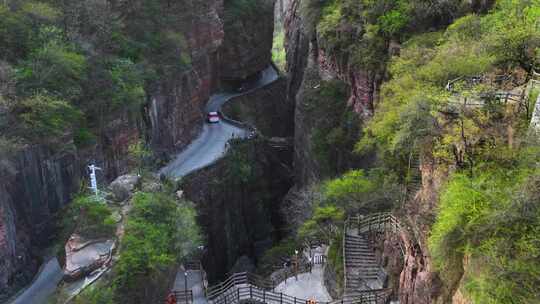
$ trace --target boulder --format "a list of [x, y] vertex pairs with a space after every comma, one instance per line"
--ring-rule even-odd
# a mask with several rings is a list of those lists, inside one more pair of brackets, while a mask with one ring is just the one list
[[109, 186], [109, 190], [112, 192], [114, 201], [120, 202], [124, 201], [130, 198], [134, 190], [140, 179], [140, 176], [136, 175], [123, 175], [116, 178]]
[[85, 240], [78, 235], [74, 233], [65, 245], [66, 259], [64, 273], [64, 279], [67, 281], [75, 281], [91, 273], [95, 270], [107, 265], [112, 260], [112, 253], [115, 247], [115, 240]]

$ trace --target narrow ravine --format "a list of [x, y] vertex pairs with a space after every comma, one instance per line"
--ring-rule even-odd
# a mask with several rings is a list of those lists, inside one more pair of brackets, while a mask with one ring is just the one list
[[[247, 134], [247, 130], [231, 122], [226, 119], [222, 119], [219, 123], [215, 124], [205, 123], [199, 136], [170, 163], [158, 172], [172, 178], [179, 178], [211, 164], [221, 157], [226, 151], [226, 145], [228, 141], [234, 137], [246, 138]], [[278, 73], [273, 66], [270, 66], [262, 71], [259, 79], [250, 89], [240, 93], [225, 92], [212, 95], [205, 108], [206, 113], [211, 112], [218, 112], [225, 103], [235, 97], [245, 95], [272, 83], [278, 79]]]
[[[246, 138], [249, 132], [238, 123], [237, 124], [227, 119], [222, 119], [219, 123], [215, 124], [205, 123], [199, 136], [181, 152], [176, 157], [173, 161], [163, 168], [159, 170], [158, 174], [163, 174], [171, 178], [179, 178], [211, 164], [223, 156], [227, 148], [227, 142], [233, 138]], [[6, 302], [10, 304], [45, 304], [50, 296], [55, 292], [63, 276], [63, 272], [56, 258], [51, 258], [45, 263], [33, 282], [13, 300]], [[245, 95], [272, 83], [278, 79], [278, 73], [273, 66], [270, 66], [261, 72], [261, 76], [252, 88], [241, 93], [223, 92], [212, 95], [205, 108], [205, 112], [220, 111], [222, 105], [235, 97]], [[183, 274], [177, 277], [183, 278]]]

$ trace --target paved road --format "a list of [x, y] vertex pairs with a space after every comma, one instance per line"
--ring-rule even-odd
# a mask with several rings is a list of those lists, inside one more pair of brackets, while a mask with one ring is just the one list
[[[247, 131], [224, 121], [216, 124], [204, 124], [201, 134], [183, 151], [176, 156], [175, 160], [159, 171], [169, 177], [178, 178], [212, 163], [221, 157], [226, 150], [226, 144], [232, 137], [247, 137]], [[58, 262], [55, 258], [45, 264], [35, 281], [19, 296], [8, 304], [44, 304], [49, 296], [54, 293], [58, 284], [62, 280], [63, 273]], [[206, 108], [206, 112], [218, 111], [222, 105], [234, 97], [246, 94], [269, 84], [278, 79], [278, 72], [270, 65], [268, 68], [261, 72], [261, 76], [259, 80], [250, 87], [252, 88], [240, 93], [221, 93], [213, 95], [208, 102]]]
[[276, 286], [275, 291], [302, 299], [313, 299], [319, 302], [327, 302], [332, 301], [332, 299], [324, 285], [323, 273], [324, 273], [323, 265], [314, 265], [311, 273], [303, 273], [298, 275], [298, 278], [292, 277]]
[[46, 303], [48, 299], [56, 290], [58, 284], [64, 275], [56, 258], [52, 258], [43, 265], [35, 281], [14, 300], [7, 303], [14, 304], [42, 304]]
[[[275, 291], [302, 299], [313, 299], [319, 302], [330, 302], [332, 299], [327, 290], [324, 284], [324, 264], [315, 264], [313, 267], [311, 272], [299, 274], [297, 278], [293, 277], [289, 278], [275, 287]], [[308, 259], [312, 256], [314, 260], [327, 254], [327, 246], [321, 246], [310, 250], [304, 250], [303, 254]]]
[[[226, 152], [226, 143], [234, 137], [244, 138], [248, 135], [246, 130], [222, 120], [220, 123], [214, 124], [205, 123], [201, 133], [187, 148], [177, 155], [173, 161], [159, 171], [160, 174], [164, 174], [173, 178], [179, 178], [185, 175], [210, 164], [217, 160]], [[205, 108], [206, 112], [219, 111], [222, 105], [229, 101], [231, 98], [243, 95], [267, 85], [278, 79], [278, 72], [271, 66], [261, 72], [260, 80], [253, 84], [251, 88], [241, 93], [221, 93], [212, 95]]]
[[206, 298], [204, 293], [203, 280], [201, 271], [195, 270], [187, 270], [187, 278], [184, 274], [184, 272], [181, 268], [177, 273], [173, 290], [178, 291], [184, 291], [187, 282], [187, 289], [192, 290], [193, 294], [193, 304], [207, 304], [208, 302]]

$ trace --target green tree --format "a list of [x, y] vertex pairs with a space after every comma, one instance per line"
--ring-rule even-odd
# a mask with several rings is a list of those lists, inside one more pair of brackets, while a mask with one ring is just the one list
[[103, 202], [99, 200], [94, 196], [87, 196], [81, 195], [74, 200], [69, 206], [66, 215], [66, 221], [64, 224], [65, 229], [69, 230], [69, 233], [77, 233], [88, 239], [113, 236], [116, 228], [116, 222], [113, 217], [111, 209]]
[[59, 44], [53, 42], [42, 47], [31, 53], [29, 57], [18, 70], [18, 91], [24, 95], [30, 95], [44, 90], [53, 95], [63, 98], [72, 102], [76, 101], [82, 94], [82, 82], [84, 81], [86, 65], [86, 60], [84, 56], [70, 49], [68, 46]]
[[79, 120], [81, 116], [81, 112], [65, 101], [42, 93], [38, 93], [23, 100], [15, 105], [15, 112], [22, 123], [24, 135], [34, 139], [44, 139], [59, 136], [64, 134], [74, 126]]
[[195, 212], [192, 206], [187, 202], [178, 203], [170, 193], [151, 193], [137, 192], [133, 198], [133, 206], [127, 222], [125, 235], [122, 241], [120, 256], [115, 272], [114, 284], [117, 296], [126, 299], [130, 299], [131, 303], [140, 303], [159, 286], [166, 286], [168, 269], [174, 266], [182, 258], [194, 251], [201, 242], [200, 231], [195, 220]]
[[345, 214], [343, 210], [334, 205], [327, 205], [325, 206], [316, 207], [312, 216], [312, 217], [301, 226], [298, 233], [300, 238], [305, 239], [316, 239], [314, 240], [322, 239], [330, 243], [335, 237], [340, 230], [340, 224], [344, 221]]
[[335, 205], [347, 211], [348, 214], [353, 214], [358, 212], [367, 213], [388, 210], [396, 203], [399, 193], [395, 181], [391, 178], [385, 176], [374, 170], [370, 175], [366, 175], [363, 170], [352, 170], [337, 178], [329, 181], [324, 184], [323, 195], [324, 193], [324, 201]]

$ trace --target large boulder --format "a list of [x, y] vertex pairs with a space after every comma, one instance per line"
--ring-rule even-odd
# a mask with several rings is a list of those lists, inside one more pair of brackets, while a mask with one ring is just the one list
[[66, 261], [64, 271], [64, 279], [67, 281], [74, 281], [83, 277], [91, 273], [95, 270], [105, 266], [112, 260], [112, 254], [116, 244], [114, 240], [85, 240], [78, 235], [73, 234], [65, 245]]
[[109, 188], [112, 193], [114, 200], [120, 202], [124, 201], [130, 198], [135, 189], [139, 182], [140, 178], [138, 175], [131, 175], [127, 174], [129, 175], [124, 175], [120, 176], [113, 181], [109, 186]]

